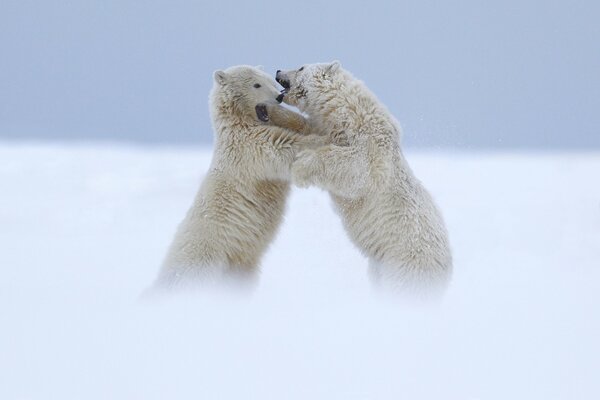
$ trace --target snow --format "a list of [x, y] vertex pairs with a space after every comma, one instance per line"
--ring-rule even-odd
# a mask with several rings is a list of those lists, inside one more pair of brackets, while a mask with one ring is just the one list
[[432, 192], [448, 223], [456, 269], [451, 287], [440, 305], [414, 306], [376, 293], [368, 283], [367, 262], [347, 239], [325, 193], [315, 189], [293, 191], [282, 230], [264, 258], [259, 286], [252, 292], [236, 293], [212, 289], [197, 295], [183, 294], [164, 299], [140, 300], [141, 293], [152, 283], [176, 226], [185, 213], [210, 162], [210, 149], [158, 148], [1, 142], [0, 147], [0, 242], [2, 246], [0, 293], [0, 399], [15, 399], [487, 399], [586, 399], [599, 398], [600, 338], [600, 153], [506, 153], [413, 151], [406, 154], [417, 175]]

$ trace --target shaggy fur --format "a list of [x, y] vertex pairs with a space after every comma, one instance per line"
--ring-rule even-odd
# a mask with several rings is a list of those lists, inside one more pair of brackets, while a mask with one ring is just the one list
[[[178, 229], [167, 255], [156, 283], [157, 287], [172, 287], [212, 281], [239, 281], [239, 276], [253, 281], [261, 257], [274, 237], [281, 222], [289, 190], [290, 168], [297, 152], [308, 146], [325, 144], [323, 138], [312, 135], [302, 135], [279, 126], [291, 126], [301, 131], [307, 131], [303, 117], [276, 104], [275, 100], [279, 93], [272, 78], [258, 69], [247, 66], [238, 66], [214, 73], [215, 82], [210, 97], [210, 109], [215, 135], [215, 145], [212, 163], [191, 207]], [[266, 103], [274, 121], [263, 122], [258, 119], [256, 108], [257, 103]]]
[[292, 181], [302, 187], [314, 185], [328, 191], [351, 239], [370, 260], [370, 275], [385, 287], [412, 294], [435, 291], [445, 288], [451, 276], [452, 263], [447, 234], [442, 217], [428, 192], [415, 177], [402, 153], [400, 145], [400, 129], [396, 121], [366, 86], [335, 62], [330, 64], [310, 64], [298, 70], [278, 72], [277, 79], [287, 90], [284, 101], [307, 113], [315, 129], [334, 134], [344, 131], [348, 146], [330, 144], [317, 149], [301, 151], [292, 167]]

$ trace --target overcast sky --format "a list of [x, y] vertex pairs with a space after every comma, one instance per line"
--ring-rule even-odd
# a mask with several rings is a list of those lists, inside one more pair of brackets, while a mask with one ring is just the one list
[[404, 128], [404, 143], [410, 147], [504, 148], [508, 147], [563, 148], [600, 148], [600, 1], [474, 1], [451, 2], [417, 1], [404, 2], [300, 1], [296, 2], [200, 1], [48, 1], [1, 0], [0, 5], [0, 139], [62, 139], [149, 142], [176, 144], [210, 142], [212, 137], [207, 100], [214, 70], [237, 64], [263, 65], [267, 71], [336, 59], [367, 84], [394, 114]]

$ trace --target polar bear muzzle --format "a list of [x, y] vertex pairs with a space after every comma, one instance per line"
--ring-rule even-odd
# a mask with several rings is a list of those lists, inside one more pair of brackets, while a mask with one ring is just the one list
[[285, 89], [290, 89], [291, 84], [289, 79], [281, 70], [277, 70], [276, 73], [276, 81]]

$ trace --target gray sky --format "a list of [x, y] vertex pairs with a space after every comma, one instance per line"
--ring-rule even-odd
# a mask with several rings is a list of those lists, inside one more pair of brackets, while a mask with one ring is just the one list
[[207, 101], [214, 70], [237, 64], [263, 65], [266, 71], [337, 59], [370, 87], [395, 115], [404, 128], [404, 143], [410, 147], [503, 148], [507, 147], [564, 148], [600, 148], [600, 3], [596, 1], [482, 1], [445, 2], [423, 1], [356, 2], [348, 1], [251, 2], [239, 0], [210, 2], [176, 1], [46, 1], [2, 0], [0, 7], [0, 139], [61, 139], [180, 143], [210, 142], [212, 138]]

